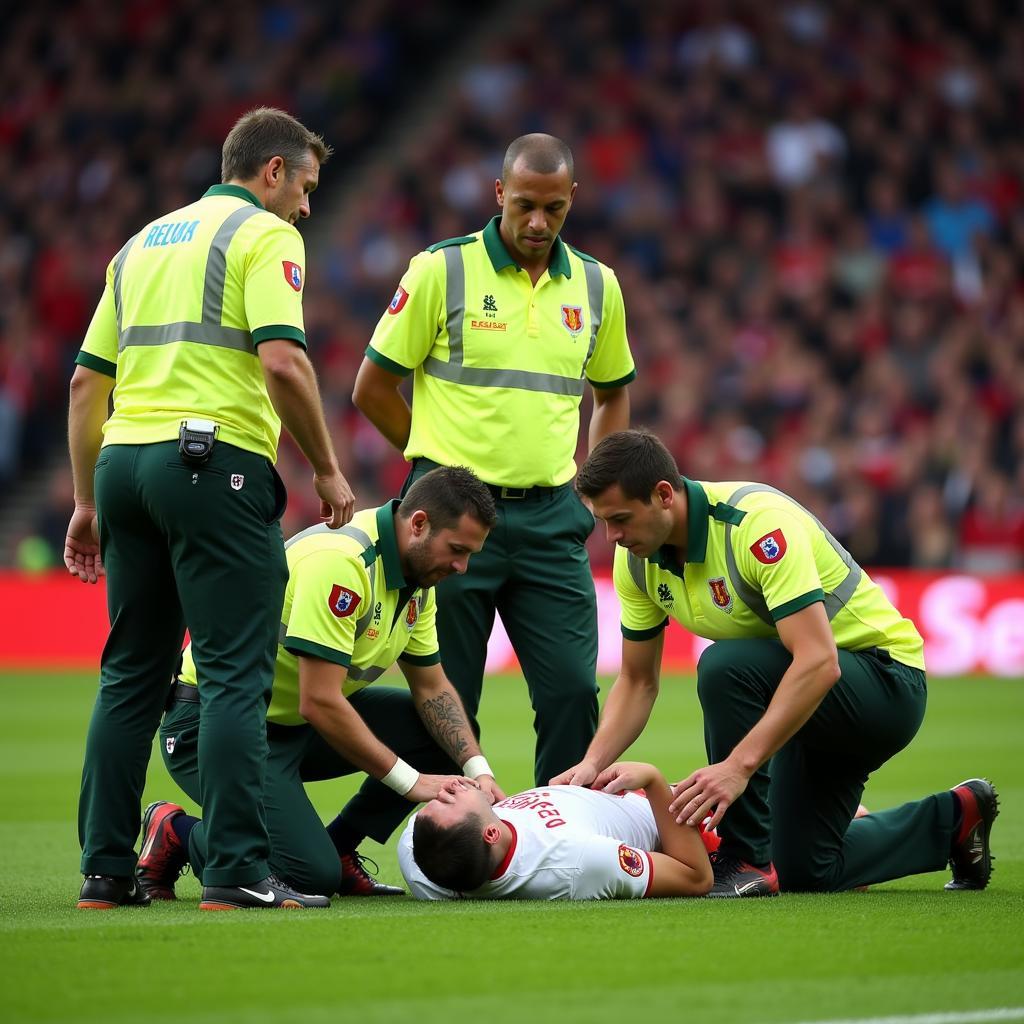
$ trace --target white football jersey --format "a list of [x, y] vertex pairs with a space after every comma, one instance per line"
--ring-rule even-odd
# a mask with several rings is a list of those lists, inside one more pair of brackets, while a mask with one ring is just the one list
[[613, 795], [575, 786], [562, 785], [531, 789], [512, 796], [494, 805], [494, 813], [512, 828], [513, 841], [508, 854], [491, 879], [478, 889], [464, 894], [439, 887], [427, 879], [414, 861], [412, 838], [415, 815], [410, 818], [398, 842], [399, 865], [413, 897], [426, 900], [459, 899], [519, 899], [578, 900], [639, 898], [648, 894], [654, 871], [648, 851], [659, 850], [658, 830], [647, 798], [633, 792]]

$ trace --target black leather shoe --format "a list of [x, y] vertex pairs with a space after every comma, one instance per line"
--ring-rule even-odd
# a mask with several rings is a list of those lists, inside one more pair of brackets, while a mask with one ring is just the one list
[[84, 880], [77, 905], [78, 909], [109, 910], [121, 906], [149, 906], [150, 898], [141, 888], [134, 877], [119, 877], [100, 875], [87, 875]]

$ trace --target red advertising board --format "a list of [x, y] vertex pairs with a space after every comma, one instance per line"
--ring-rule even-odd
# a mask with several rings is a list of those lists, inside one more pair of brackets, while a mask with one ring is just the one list
[[[956, 574], [877, 570], [871, 573], [905, 615], [913, 620], [923, 634], [929, 673], [938, 676], [978, 673], [1024, 678], [1024, 575], [977, 577]], [[5, 628], [0, 633], [0, 669], [89, 669], [97, 666], [107, 629], [104, 585], [89, 586], [60, 573], [37, 576], [0, 572], [0, 610]], [[599, 613], [599, 669], [606, 673], [617, 670], [620, 647], [618, 603], [609, 577], [604, 573], [597, 578]], [[664, 665], [665, 671], [691, 671], [705, 643], [672, 623], [666, 634]], [[488, 670], [514, 669], [515, 659], [506, 635], [497, 623], [489, 645]]]

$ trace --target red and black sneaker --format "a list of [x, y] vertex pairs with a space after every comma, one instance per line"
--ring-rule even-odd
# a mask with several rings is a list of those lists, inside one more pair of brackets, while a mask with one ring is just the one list
[[777, 873], [773, 865], [769, 864], [766, 871], [735, 857], [724, 854], [720, 850], [709, 854], [714, 874], [714, 885], [707, 894], [707, 898], [773, 897], [779, 895], [779, 885]]
[[380, 882], [369, 873], [364, 866], [365, 862], [371, 864], [375, 873], [380, 869], [375, 862], [354, 850], [340, 855], [342, 870], [342, 880], [338, 891], [341, 896], [387, 896], [404, 895], [406, 890]]
[[176, 900], [174, 885], [187, 862], [187, 852], [174, 830], [172, 820], [185, 811], [181, 806], [165, 801], [156, 801], [148, 806], [144, 815], [142, 829], [143, 844], [136, 868], [136, 877], [140, 887], [152, 900]]
[[948, 890], [983, 890], [988, 884], [993, 870], [992, 863], [995, 859], [991, 852], [989, 842], [992, 825], [999, 812], [997, 792], [991, 783], [984, 779], [970, 779], [953, 788], [952, 792], [959, 798], [961, 813], [960, 825], [951, 842], [949, 863], [953, 874], [953, 879], [944, 886]]

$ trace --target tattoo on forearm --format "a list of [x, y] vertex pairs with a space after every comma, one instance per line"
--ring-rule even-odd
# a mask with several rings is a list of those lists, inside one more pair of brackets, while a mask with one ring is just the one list
[[457, 764], [461, 765], [466, 759], [465, 754], [469, 746], [471, 731], [461, 706], [450, 693], [443, 693], [434, 698], [424, 700], [420, 706], [420, 715], [426, 727], [432, 736]]

